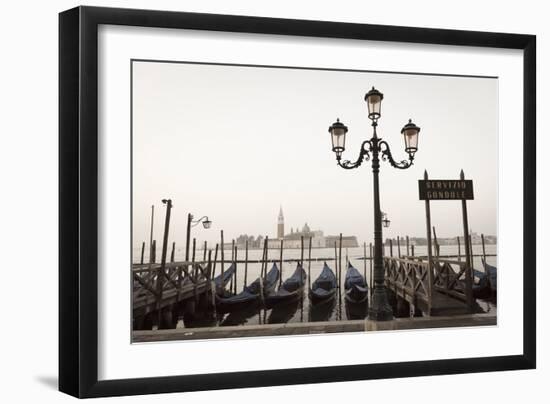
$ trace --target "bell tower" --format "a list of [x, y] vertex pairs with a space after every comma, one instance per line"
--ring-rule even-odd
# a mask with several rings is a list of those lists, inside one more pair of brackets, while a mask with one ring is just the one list
[[280, 209], [277, 222], [277, 238], [279, 239], [283, 239], [284, 237], [284, 218], [282, 209], [282, 205], [280, 208]]

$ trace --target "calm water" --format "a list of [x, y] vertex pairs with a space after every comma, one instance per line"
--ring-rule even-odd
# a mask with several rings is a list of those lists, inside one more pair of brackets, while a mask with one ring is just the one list
[[[343, 295], [329, 303], [319, 306], [310, 306], [306, 287], [306, 291], [301, 301], [283, 305], [267, 310], [257, 306], [244, 310], [214, 317], [211, 311], [202, 310], [200, 305], [194, 310], [194, 314], [182, 307], [173, 315], [172, 320], [163, 324], [163, 328], [178, 328], [223, 325], [260, 324], [275, 323], [322, 321], [333, 321], [366, 318], [366, 309], [359, 309], [346, 306]], [[370, 285], [371, 262], [362, 260], [363, 254], [363, 247], [355, 248], [342, 248], [342, 278], [345, 278], [346, 263], [347, 259], [365, 276]], [[334, 248], [312, 249], [310, 257], [332, 259], [326, 263], [335, 271]], [[315, 262], [305, 263], [304, 268], [310, 275], [312, 283], [316, 278], [323, 268], [323, 261]], [[246, 284], [250, 283], [256, 279], [260, 272], [261, 264], [248, 264]], [[487, 312], [496, 312], [496, 303], [478, 299], [478, 311]], [[237, 292], [241, 291], [245, 282], [244, 275], [244, 264], [238, 264], [237, 271]], [[292, 275], [296, 267], [296, 263], [283, 263], [282, 272], [283, 280]], [[300, 249], [285, 249], [283, 253], [283, 259], [295, 258], [299, 260], [301, 253]], [[441, 256], [456, 254], [458, 250], [457, 246], [441, 246], [440, 251]], [[262, 250], [249, 250], [249, 260], [261, 259]], [[415, 255], [427, 255], [427, 246], [415, 246]], [[176, 249], [175, 256], [176, 261], [184, 261], [184, 249]], [[409, 313], [401, 307], [397, 307], [393, 304], [396, 316], [405, 316]], [[269, 250], [268, 259], [279, 260], [279, 250]], [[483, 271], [481, 257], [474, 257], [474, 268]], [[496, 245], [486, 245], [486, 254], [496, 254]], [[473, 245], [473, 254], [482, 254], [482, 245]], [[489, 264], [497, 266], [497, 257], [486, 257]], [[231, 261], [231, 251], [227, 249], [224, 253], [227, 261]], [[139, 328], [150, 329], [150, 321], [145, 321]], [[203, 251], [198, 250], [196, 256], [198, 260], [202, 260]], [[134, 257], [140, 257], [141, 249], [134, 250]], [[238, 259], [244, 259], [244, 251], [238, 251]], [[221, 263], [216, 265], [216, 275], [219, 274]], [[406, 248], [401, 246], [401, 255], [406, 255]], [[397, 257], [397, 247], [393, 246], [393, 255]], [[390, 249], [386, 246], [385, 255], [390, 256]], [[307, 249], [304, 253], [304, 259], [308, 258]], [[370, 250], [367, 245], [367, 258]], [[463, 255], [465, 249], [461, 246]], [[343, 293], [343, 287], [339, 290]], [[270, 263], [268, 269], [272, 268]]]

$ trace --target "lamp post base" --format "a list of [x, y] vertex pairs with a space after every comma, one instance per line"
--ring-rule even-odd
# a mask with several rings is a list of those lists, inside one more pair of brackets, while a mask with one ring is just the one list
[[388, 302], [386, 292], [384, 288], [380, 289], [375, 288], [372, 298], [371, 306], [369, 307], [368, 314], [368, 319], [374, 321], [389, 321], [393, 320], [393, 311], [391, 307]]

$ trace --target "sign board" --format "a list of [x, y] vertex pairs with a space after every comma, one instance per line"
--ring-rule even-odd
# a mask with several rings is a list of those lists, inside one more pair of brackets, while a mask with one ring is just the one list
[[419, 180], [419, 196], [420, 200], [474, 200], [473, 191], [473, 180], [446, 180], [430, 179], [428, 180]]

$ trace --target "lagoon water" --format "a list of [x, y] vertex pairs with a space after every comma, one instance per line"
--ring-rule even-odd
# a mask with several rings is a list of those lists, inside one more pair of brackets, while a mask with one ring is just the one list
[[[213, 320], [212, 313], [202, 313], [198, 312], [193, 315], [176, 315], [173, 323], [170, 327], [180, 328], [206, 326], [298, 322], [325, 321], [334, 321], [365, 318], [367, 310], [349, 310], [342, 295], [340, 299], [336, 298], [333, 302], [322, 306], [310, 306], [306, 288], [302, 301], [267, 310], [260, 307], [252, 307], [248, 310], [221, 315]], [[346, 265], [347, 259], [363, 274], [365, 274], [370, 287], [370, 278], [371, 265], [369, 260], [363, 261], [363, 246], [354, 248], [342, 248], [342, 278], [345, 278]], [[335, 271], [334, 248], [312, 248], [310, 257], [333, 259], [326, 263]], [[311, 262], [309, 269], [307, 260], [304, 264], [304, 269], [310, 273], [312, 283], [322, 270], [323, 261]], [[248, 264], [246, 284], [252, 283], [258, 276], [261, 268], [261, 264]], [[497, 266], [497, 245], [486, 245], [487, 262], [492, 265]], [[496, 303], [492, 301], [477, 300], [479, 311], [496, 313]], [[237, 271], [237, 292], [241, 291], [244, 284], [244, 264], [238, 264]], [[300, 259], [301, 253], [300, 249], [284, 249], [283, 254], [283, 259]], [[282, 274], [283, 280], [292, 275], [296, 267], [296, 263], [283, 263]], [[440, 246], [440, 255], [456, 255], [459, 249], [456, 245]], [[253, 260], [259, 260], [262, 256], [262, 249], [248, 251], [248, 259]], [[279, 261], [280, 253], [279, 249], [270, 249], [268, 253], [268, 259]], [[427, 246], [415, 246], [415, 255], [427, 255]], [[175, 256], [175, 261], [184, 261], [184, 249], [176, 249]], [[483, 272], [481, 257], [474, 257], [474, 268]], [[473, 255], [482, 255], [482, 245], [473, 245]], [[231, 250], [224, 251], [227, 268], [231, 259]], [[141, 249], [134, 249], [134, 257], [139, 261]], [[202, 260], [203, 251], [199, 250], [196, 254], [197, 260]], [[244, 259], [244, 251], [238, 250], [238, 259]], [[401, 245], [401, 254], [406, 256], [406, 247]], [[216, 266], [215, 275], [220, 273], [220, 262]], [[397, 256], [398, 250], [394, 244], [393, 249], [393, 256]], [[385, 252], [386, 257], [390, 255], [390, 249], [386, 245]], [[304, 252], [304, 259], [308, 258], [307, 248]], [[462, 244], [460, 253], [464, 254], [464, 248]], [[367, 245], [367, 257], [369, 257], [369, 249]], [[268, 271], [273, 264], [269, 263]]]

